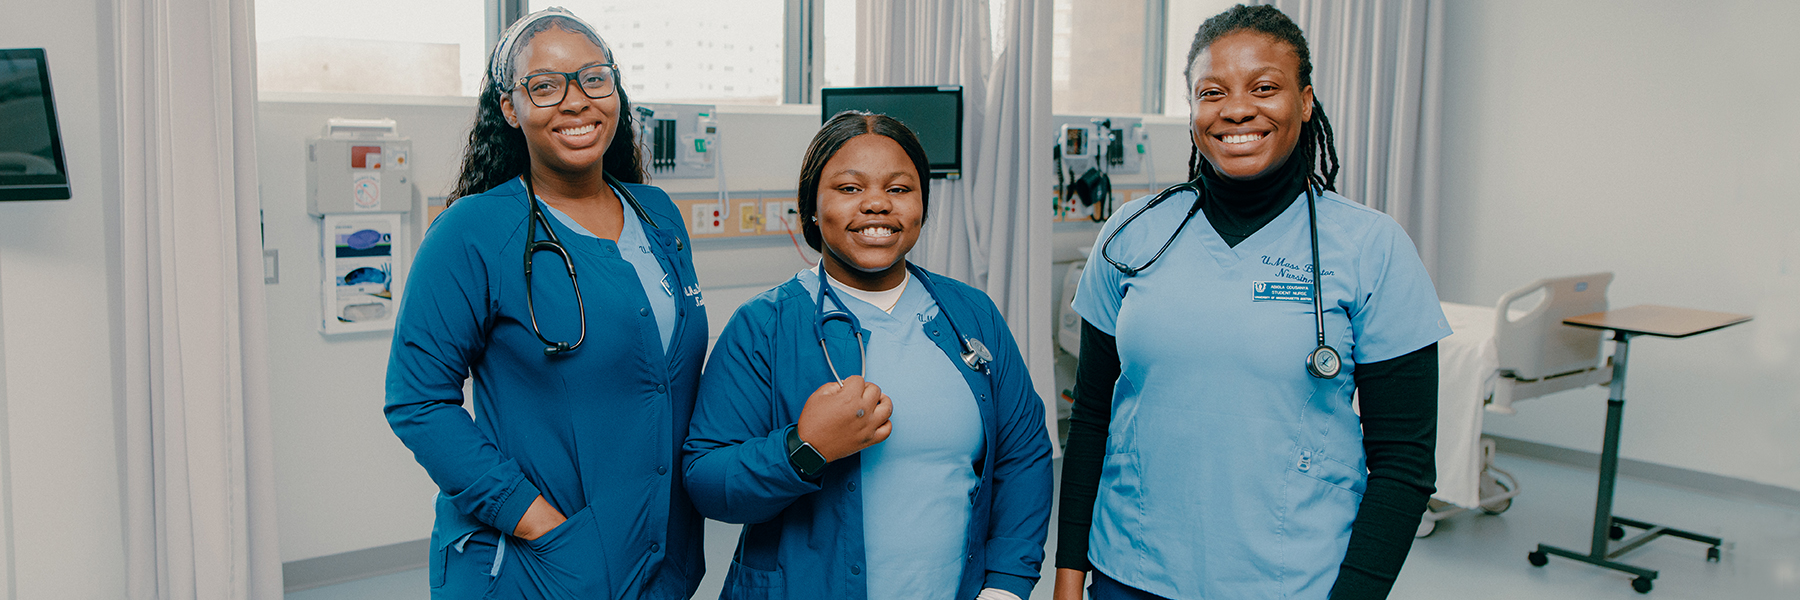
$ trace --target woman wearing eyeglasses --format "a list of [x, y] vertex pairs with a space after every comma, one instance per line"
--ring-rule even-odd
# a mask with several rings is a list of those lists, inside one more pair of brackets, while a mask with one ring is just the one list
[[[433, 598], [688, 598], [704, 573], [700, 520], [684, 489], [677, 453], [689, 426], [708, 334], [683, 220], [664, 192], [646, 185], [632, 133], [631, 111], [608, 48], [589, 25], [559, 8], [525, 16], [507, 31], [493, 53], [452, 204], [430, 227], [413, 265], [391, 347], [385, 413], [394, 430], [439, 487], [429, 569]], [[474, 418], [464, 409], [463, 381], [474, 377]]]

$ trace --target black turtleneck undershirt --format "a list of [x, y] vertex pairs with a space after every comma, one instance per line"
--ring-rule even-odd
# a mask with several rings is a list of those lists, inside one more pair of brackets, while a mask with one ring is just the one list
[[[1355, 366], [1355, 375], [1369, 477], [1344, 558], [1330, 596], [1333, 600], [1386, 598], [1402, 566], [1435, 483], [1434, 455], [1437, 412], [1437, 347], [1435, 343], [1394, 359]], [[1056, 566], [1086, 571], [1092, 568], [1087, 558], [1089, 536], [1112, 411], [1112, 391], [1121, 371], [1116, 339], [1084, 321], [1075, 392], [1063, 468]], [[1221, 177], [1203, 161], [1200, 182], [1206, 191], [1201, 209], [1211, 227], [1233, 248], [1272, 221], [1302, 196], [1307, 179], [1301, 161], [1288, 161], [1274, 172], [1253, 180], [1233, 180]]]

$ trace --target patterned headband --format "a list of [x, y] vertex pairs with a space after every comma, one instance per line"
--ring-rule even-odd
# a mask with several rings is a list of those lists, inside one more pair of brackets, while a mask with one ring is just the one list
[[[559, 17], [572, 20], [597, 38], [597, 31], [588, 23], [562, 7], [551, 7], [524, 16], [507, 28], [494, 48], [494, 52], [490, 60], [488, 77], [491, 84], [504, 93], [511, 85], [506, 81], [510, 67], [510, 59], [522, 34], [538, 21], [548, 18]], [[603, 41], [599, 44], [603, 52], [610, 58], [613, 54]]]

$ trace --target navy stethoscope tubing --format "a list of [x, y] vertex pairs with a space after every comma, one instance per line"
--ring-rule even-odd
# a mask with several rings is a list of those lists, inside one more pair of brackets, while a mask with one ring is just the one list
[[[542, 210], [528, 172], [520, 176], [526, 188], [529, 210], [524, 257], [525, 286], [528, 311], [532, 331], [545, 346], [544, 352], [546, 356], [554, 356], [572, 351], [579, 347], [585, 339], [586, 330], [585, 303], [582, 297], [572, 259]], [[580, 331], [578, 338], [572, 343], [551, 340], [542, 333], [536, 318], [531, 282], [534, 258], [537, 252], [552, 252], [558, 255], [564, 263], [572, 285], [579, 313]], [[628, 190], [609, 174], [603, 173], [603, 183], [616, 191], [623, 203], [629, 205], [641, 220], [653, 229], [660, 228]], [[536, 232], [541, 226], [546, 239], [536, 240]]]
[[[1202, 206], [1207, 193], [1203, 187], [1191, 182], [1185, 182], [1166, 189], [1145, 203], [1144, 207], [1131, 214], [1109, 234], [1101, 246], [1100, 256], [1127, 277], [1135, 276], [1151, 266], [1163, 255]], [[1133, 268], [1110, 257], [1108, 250], [1114, 238], [1136, 218], [1170, 197], [1184, 191], [1196, 193], [1196, 199], [1174, 232], [1155, 254], [1143, 265]], [[1308, 209], [1313, 265], [1312, 294], [1316, 320], [1317, 347], [1306, 357], [1307, 372], [1316, 378], [1331, 379], [1341, 372], [1341, 356], [1327, 342], [1324, 330], [1321, 283], [1324, 271], [1320, 265], [1316, 204], [1310, 181], [1305, 187]]]
[[[851, 313], [829, 284], [829, 280], [821, 264], [819, 268], [819, 288], [817, 301], [820, 311], [814, 323], [815, 333], [833, 377], [841, 383], [844, 379], [837, 371], [826, 347], [823, 331], [826, 323], [839, 320], [849, 326], [857, 341], [860, 356], [866, 360], [866, 350], [859, 319]], [[979, 339], [963, 336], [937, 292], [934, 285], [923, 270], [908, 262], [906, 268], [939, 307], [939, 311], [959, 343], [960, 357], [964, 364], [974, 371], [985, 373], [992, 358], [990, 351]], [[836, 308], [828, 308], [826, 304], [828, 297]]]

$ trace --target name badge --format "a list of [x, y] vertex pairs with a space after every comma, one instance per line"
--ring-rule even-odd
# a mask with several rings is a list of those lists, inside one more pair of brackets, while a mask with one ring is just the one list
[[1312, 285], [1308, 283], [1286, 282], [1267, 282], [1259, 281], [1253, 283], [1253, 302], [1274, 301], [1312, 302]]

